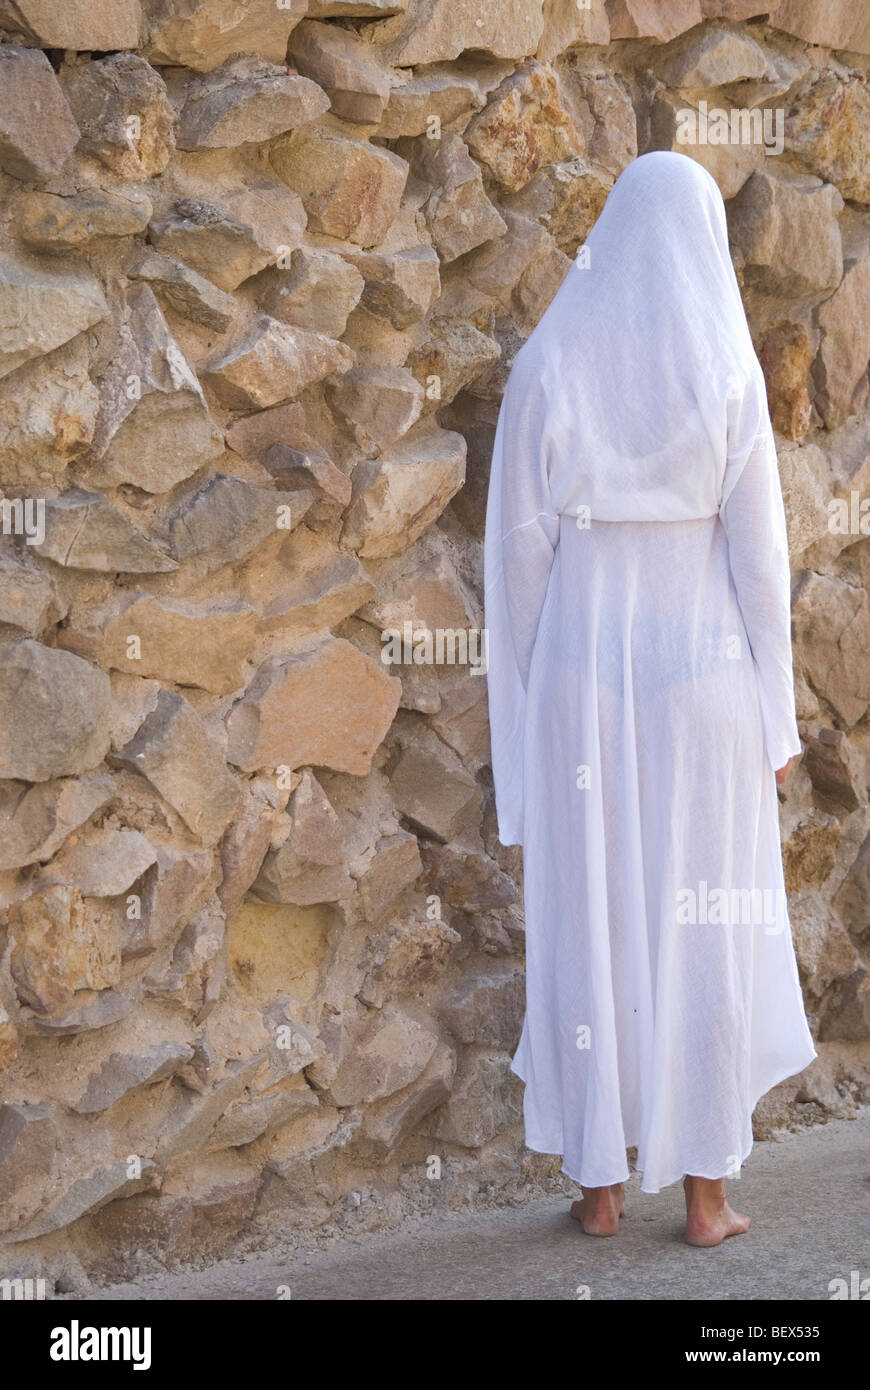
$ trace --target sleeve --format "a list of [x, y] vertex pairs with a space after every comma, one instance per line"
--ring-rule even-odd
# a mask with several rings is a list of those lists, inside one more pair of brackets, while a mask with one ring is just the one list
[[774, 437], [769, 415], [763, 374], [756, 358], [750, 381], [728, 399], [727, 458], [719, 513], [727, 535], [730, 566], [756, 670], [767, 754], [774, 771], [802, 751], [795, 711], [791, 634], [791, 588], [787, 532]]
[[493, 774], [499, 838], [504, 845], [522, 844], [524, 740], [527, 683], [537, 631], [558, 540], [559, 522], [550, 500], [548, 463], [543, 431], [544, 413], [540, 388], [525, 393], [509, 379], [497, 422], [488, 492], [484, 550], [485, 623], [487, 635], [487, 679]]

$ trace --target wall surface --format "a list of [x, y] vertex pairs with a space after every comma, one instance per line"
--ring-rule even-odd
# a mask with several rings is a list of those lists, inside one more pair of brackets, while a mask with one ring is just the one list
[[[523, 1152], [520, 1083], [508, 1072], [524, 1002], [520, 854], [497, 843], [488, 759], [485, 679], [476, 667], [487, 468], [500, 397], [512, 359], [566, 273], [622, 167], [647, 148], [678, 149], [709, 167], [726, 198], [733, 251], [777, 431], [794, 569], [796, 678], [805, 755], [782, 799], [784, 850], [799, 964], [820, 1060], [761, 1103], [758, 1132], [847, 1113], [868, 1096], [870, 1069], [870, 548], [870, 419], [867, 414], [870, 274], [870, 12], [860, 0], [607, 0], [310, 0], [166, 0], [0, 0], [0, 898], [0, 1274], [44, 1274], [60, 1289], [86, 1286], [86, 1270], [128, 1271], [149, 1252], [170, 1259], [344, 1226], [371, 1229], [432, 1206], [511, 1200], [559, 1183], [559, 1162]], [[467, 636], [472, 661], [383, 662], [384, 638], [404, 631]]]

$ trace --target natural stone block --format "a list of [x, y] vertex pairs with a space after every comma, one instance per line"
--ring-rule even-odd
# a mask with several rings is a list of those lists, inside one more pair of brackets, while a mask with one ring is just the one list
[[99, 160], [122, 180], [142, 181], [164, 173], [173, 152], [175, 116], [162, 77], [140, 56], [129, 53], [110, 53], [106, 58], [65, 65], [60, 75], [63, 90], [81, 130], [80, 149]]
[[0, 169], [17, 179], [30, 182], [50, 179], [62, 169], [79, 139], [79, 129], [46, 55], [37, 49], [21, 47], [17, 44], [5, 43], [0, 48]]
[[0, 869], [17, 868], [50, 859], [69, 835], [88, 820], [92, 814], [108, 801], [115, 789], [112, 777], [97, 773], [77, 779], [67, 778], [39, 783], [29, 787], [24, 782], [4, 781], [0, 793]]
[[280, 8], [271, 0], [246, 0], [242, 5], [236, 0], [189, 0], [181, 10], [163, 0], [142, 0], [146, 25], [145, 50], [148, 57], [158, 64], [187, 67], [200, 71], [210, 71], [233, 55], [254, 53], [275, 63], [284, 62], [289, 35], [306, 11], [306, 0], [290, 0]]
[[157, 248], [187, 264], [225, 291], [235, 290], [241, 283], [286, 255], [299, 244], [305, 225], [305, 211], [298, 195], [280, 183], [251, 175], [247, 182], [226, 190], [215, 191], [209, 200], [196, 196], [178, 198], [165, 214], [151, 221], [150, 239]]
[[180, 149], [221, 148], [263, 142], [318, 117], [330, 108], [329, 98], [316, 83], [303, 76], [288, 74], [287, 70], [253, 56], [229, 61], [188, 85], [179, 121], [177, 143]]
[[468, 1054], [460, 1064], [450, 1098], [439, 1114], [433, 1132], [436, 1138], [468, 1148], [479, 1148], [501, 1132], [517, 1124], [522, 1118], [520, 1081], [510, 1070], [510, 1056], [502, 1051]]
[[837, 217], [843, 206], [842, 198], [834, 187], [807, 176], [758, 169], [749, 178], [729, 208], [729, 236], [739, 258], [747, 284], [757, 284], [779, 295], [805, 295], [833, 289], [841, 280], [843, 267], [841, 238]]
[[366, 1104], [380, 1097], [391, 1095], [409, 1085], [420, 1076], [438, 1046], [438, 1038], [428, 1027], [391, 1006], [372, 1018], [352, 1027], [348, 1050], [329, 1086], [331, 1100], [338, 1106]]
[[71, 1101], [71, 1108], [78, 1114], [94, 1114], [104, 1111], [138, 1087], [154, 1084], [175, 1074], [180, 1067], [194, 1055], [190, 1046], [169, 1041], [154, 1043], [140, 1052], [112, 1052], [88, 1078], [85, 1088], [77, 1100]]
[[143, 233], [153, 213], [151, 201], [138, 190], [129, 194], [115, 193], [101, 189], [89, 190], [70, 196], [63, 196], [31, 190], [17, 198], [12, 206], [13, 228], [18, 239], [37, 250], [60, 253], [78, 249], [98, 238], [132, 236]]
[[345, 251], [343, 255], [365, 279], [361, 299], [363, 307], [371, 314], [388, 319], [395, 329], [405, 329], [422, 319], [436, 300], [440, 290], [439, 257], [433, 247], [421, 246], [390, 254], [373, 251]]
[[377, 559], [397, 554], [412, 544], [441, 512], [461, 486], [465, 475], [465, 440], [458, 433], [420, 426], [376, 460], [358, 464], [353, 473], [353, 494], [342, 537], [344, 544], [366, 558]]
[[388, 72], [375, 58], [376, 49], [351, 30], [306, 19], [294, 29], [289, 48], [289, 57], [298, 69], [326, 92], [331, 108], [335, 115], [357, 123], [378, 123], [385, 109], [391, 85]]
[[106, 496], [82, 489], [72, 489], [55, 499], [48, 499], [45, 504], [45, 540], [33, 547], [34, 551], [67, 568], [110, 572], [161, 573], [176, 569], [175, 562], [132, 525]]
[[146, 777], [204, 844], [212, 844], [217, 841], [237, 808], [240, 797], [238, 784], [209, 738], [201, 721], [192, 706], [178, 693], [162, 690], [153, 713], [148, 715], [132, 740], [119, 753], [109, 756], [112, 763], [138, 772]]
[[88, 771], [101, 762], [109, 746], [108, 714], [110, 690], [107, 675], [72, 653], [49, 648], [27, 638], [5, 649], [0, 667], [0, 777], [40, 782]]
[[224, 333], [231, 324], [235, 311], [235, 301], [203, 276], [181, 262], [150, 248], [146, 248], [142, 255], [127, 269], [128, 278], [134, 281], [143, 281], [149, 284], [164, 305], [184, 317], [218, 333]]
[[245, 336], [204, 365], [201, 376], [224, 406], [239, 410], [270, 406], [298, 394], [306, 387], [335, 372], [347, 371], [353, 364], [354, 355], [351, 349], [323, 334], [289, 326], [264, 315], [259, 317]]
[[384, 674], [383, 669], [343, 639], [329, 638], [306, 650], [266, 661], [227, 719], [229, 761], [244, 771], [280, 767], [325, 766], [362, 776], [370, 771], [372, 757], [393, 719], [400, 698], [400, 682]]
[[111, 51], [135, 48], [139, 41], [141, 22], [141, 0], [66, 0], [62, 6], [51, 0], [3, 0], [0, 10], [0, 27], [13, 33], [20, 33], [43, 48], [84, 51]]
[[0, 321], [4, 326], [0, 346], [0, 378], [32, 359], [48, 353], [102, 319], [109, 312], [106, 300], [98, 281], [90, 272], [83, 270], [56, 269], [37, 262], [13, 259], [4, 254], [0, 259]]
[[291, 187], [300, 189], [310, 230], [345, 239], [365, 247], [375, 245], [384, 239], [398, 212], [408, 173], [407, 163], [395, 153], [329, 126], [321, 126], [316, 129], [304, 128], [290, 136], [279, 137], [271, 147], [270, 162], [277, 175]]
[[58, 1010], [69, 1004], [78, 990], [98, 990], [116, 986], [120, 978], [120, 958], [116, 924], [112, 912], [103, 905], [85, 902], [76, 887], [51, 885], [8, 908], [7, 921], [12, 947], [10, 969], [21, 999], [42, 1014]]

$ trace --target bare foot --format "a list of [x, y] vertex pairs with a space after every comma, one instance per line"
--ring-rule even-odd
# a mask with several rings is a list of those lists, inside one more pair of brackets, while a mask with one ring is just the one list
[[685, 1239], [688, 1244], [700, 1247], [711, 1247], [721, 1244], [727, 1237], [745, 1233], [751, 1225], [751, 1219], [732, 1210], [725, 1197], [724, 1181], [686, 1175], [684, 1181], [687, 1212]]
[[593, 1188], [582, 1187], [583, 1198], [574, 1202], [571, 1207], [570, 1216], [579, 1221], [585, 1233], [596, 1236], [610, 1236], [617, 1233], [620, 1219], [625, 1210], [624, 1183], [619, 1183], [610, 1186]]

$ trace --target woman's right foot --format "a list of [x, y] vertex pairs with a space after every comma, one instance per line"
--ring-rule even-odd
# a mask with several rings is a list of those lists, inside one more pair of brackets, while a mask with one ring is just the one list
[[685, 1239], [690, 1245], [701, 1247], [711, 1247], [719, 1245], [728, 1237], [745, 1233], [751, 1225], [751, 1219], [732, 1210], [725, 1197], [724, 1179], [713, 1180], [687, 1175], [684, 1180], [687, 1213]]
[[620, 1183], [609, 1186], [593, 1188], [582, 1187], [583, 1198], [574, 1202], [571, 1207], [570, 1216], [579, 1221], [585, 1233], [596, 1236], [609, 1236], [617, 1234], [620, 1218], [625, 1212], [624, 1184]]

